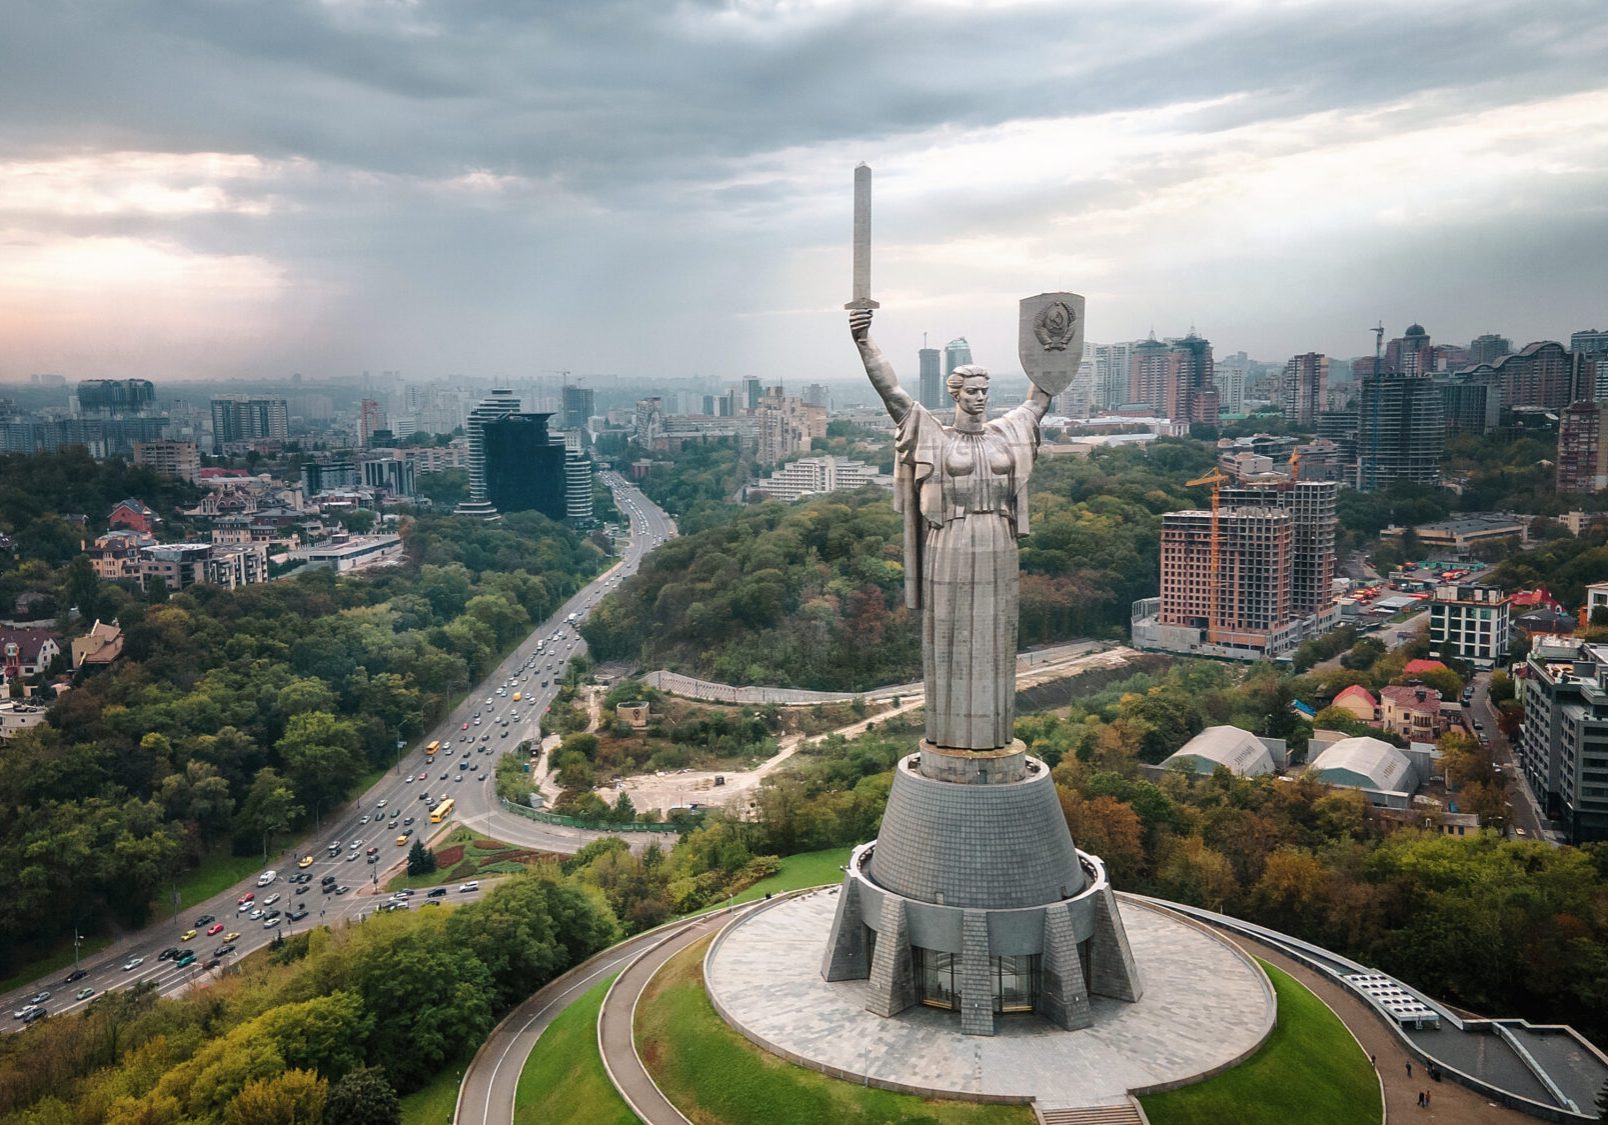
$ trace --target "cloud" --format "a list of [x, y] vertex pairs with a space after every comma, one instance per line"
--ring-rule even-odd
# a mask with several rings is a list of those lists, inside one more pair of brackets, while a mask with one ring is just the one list
[[[913, 351], [921, 331], [971, 337], [982, 362], [1011, 363], [1016, 295], [1065, 286], [1088, 293], [1091, 335], [1105, 340], [1200, 326], [1220, 348], [1272, 359], [1315, 348], [1344, 356], [1367, 349], [1362, 324], [1422, 319], [1439, 338], [1561, 336], [1596, 314], [1604, 267], [1578, 248], [1602, 233], [1608, 88], [1590, 54], [1608, 19], [1598, 0], [1383, 3], [921, 3], [434, 0], [289, 0], [264, 6], [181, 0], [61, 5], [39, 0], [10, 9], [0, 64], [0, 228], [38, 248], [0, 298], [57, 331], [0, 319], [0, 376], [63, 366], [68, 359], [149, 364], [174, 376], [366, 367], [515, 375], [553, 368], [809, 378], [853, 368], [835, 308], [846, 296], [849, 169], [862, 158], [876, 166], [878, 333], [893, 352]], [[150, 337], [120, 316], [131, 263], [150, 264], [141, 304]]]

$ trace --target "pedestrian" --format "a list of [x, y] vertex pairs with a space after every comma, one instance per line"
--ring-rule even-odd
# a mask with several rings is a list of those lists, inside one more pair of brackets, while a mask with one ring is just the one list
[[1426, 1097], [1425, 1093], [1421, 1091], [1417, 1096], [1417, 1105], [1422, 1108], [1426, 1106]]
[[1430, 1106], [1431, 1097], [1431, 1093], [1426, 1090], [1423, 1095], [1424, 1101], [1423, 1103], [1426, 1109]]
[[1409, 1060], [1405, 1063], [1407, 1076], [1410, 1078], [1412, 1075], [1412, 1064]]
[[1370, 1058], [1371, 1065], [1377, 1070], [1377, 1056], [1372, 1054], [1371, 1053]]

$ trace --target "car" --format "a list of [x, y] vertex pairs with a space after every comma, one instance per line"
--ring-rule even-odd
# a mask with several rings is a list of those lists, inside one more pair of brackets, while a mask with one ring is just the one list
[[376, 855], [378, 852], [378, 848], [375, 846], [371, 846], [367, 849], [366, 854], [370, 856]]
[[183, 956], [176, 961], [176, 966], [180, 968], [187, 967], [195, 962], [197, 958], [193, 952], [186, 952]]
[[[377, 802], [376, 809], [383, 809], [387, 806], [388, 802], [386, 799], [381, 799]], [[450, 743], [445, 744], [450, 748]]]
[[50, 999], [53, 994], [48, 990], [43, 990], [31, 997], [29, 1003], [33, 1005], [39, 1005], [44, 1003]]
[[461, 729], [463, 731], [467, 731], [469, 727], [469, 723], [466, 721], [462, 724]]
[[221, 963], [221, 959], [217, 957], [213, 957], [205, 962], [203, 965], [204, 970], [209, 971], [216, 968]]
[[422, 781], [427, 781], [429, 777], [428, 770], [417, 775], [417, 780]]
[[264, 928], [273, 928], [278, 926], [282, 923], [280, 917], [265, 918], [263, 924]]
[[214, 956], [221, 959], [235, 951], [235, 945], [231, 943], [226, 943], [219, 946], [214, 952]]
[[78, 1001], [83, 1001], [95, 995], [96, 991], [93, 987], [86, 987], [78, 992], [74, 998]]
[[370, 865], [373, 865], [377, 863], [379, 857], [376, 855], [369, 855], [366, 862]]
[[321, 885], [333, 885], [337, 880], [334, 875], [324, 875], [321, 880]]
[[204, 914], [195, 919], [194, 926], [199, 929], [216, 921], [215, 916], [211, 914]]
[[256, 884], [259, 888], [267, 886], [273, 883], [278, 875], [277, 870], [269, 869], [263, 872], [259, 877]]
[[403, 899], [413, 897], [416, 893], [415, 888], [402, 888], [393, 894], [392, 898], [397, 899]]
[[14, 1019], [19, 1020], [27, 1020], [32, 1012], [36, 1009], [37, 1005], [29, 1004], [13, 1012]]
[[160, 961], [175, 959], [179, 956], [180, 950], [176, 947], [167, 947], [158, 954], [157, 959]]
[[448, 779], [450, 771], [444, 771], [440, 776], [440, 780], [444, 781]]
[[359, 849], [364, 841], [360, 838], [355, 838], [348, 845], [349, 849], [354, 850]]
[[262, 909], [258, 908], [250, 911], [250, 913], [246, 916], [253, 921], [259, 921], [265, 916], [265, 912]]
[[29, 1011], [23, 1018], [24, 1024], [30, 1024], [40, 1019], [44, 1018], [48, 1015], [48, 1011], [42, 1007], [36, 1007]]
[[487, 734], [483, 735], [481, 741], [484, 742], [489, 742], [491, 737], [488, 732]]
[[278, 918], [282, 916], [282, 911], [275, 909], [266, 912], [264, 916], [265, 921], [269, 919]]
[[361, 825], [367, 825], [370, 821], [370, 817], [367, 815], [365, 815], [360, 818], [359, 823]]
[[412, 816], [406, 816], [402, 822], [404, 826], [410, 826], [414, 824], [416, 818]]
[[420, 794], [418, 799], [421, 801], [426, 801], [426, 802], [430, 800], [430, 795], [426, 792]]
[[454, 779], [455, 783], [461, 783], [464, 779], [464, 774], [458, 774]]
[[198, 931], [194, 929], [190, 929], [181, 935], [180, 941], [187, 942], [191, 940], [197, 936]]
[[342, 884], [336, 887], [335, 894], [339, 896], [347, 894], [350, 890], [350, 886]]
[[478, 890], [480, 886], [479, 880], [471, 880], [460, 885], [459, 890], [460, 893], [470, 893]]
[[237, 904], [241, 905], [249, 903], [255, 900], [255, 892], [247, 892], [237, 900]]
[[333, 893], [335, 889], [335, 884], [331, 883], [323, 884], [320, 889], [321, 893], [328, 894]]
[[237, 914], [245, 913], [253, 908], [253, 903], [249, 902], [243, 902], [237, 908]]
[[409, 839], [409, 835], [405, 833], [398, 836], [395, 841], [395, 846], [399, 847], [406, 846]]
[[123, 963], [122, 967], [122, 971], [127, 972], [134, 970], [144, 963], [144, 957], [132, 957]]
[[444, 897], [448, 892], [447, 887], [436, 887], [427, 892], [427, 898], [437, 898]]
[[63, 983], [70, 984], [82, 979], [88, 975], [88, 971], [79, 967], [65, 977]]
[[309, 889], [306, 885], [296, 887], [295, 894], [299, 896], [307, 893]]
[[1524, 827], [1520, 826], [1515, 826], [1515, 834], [1520, 837], [1527, 837], [1528, 833]]
[[406, 784], [412, 784], [414, 778], [412, 774], [410, 774], [405, 777], [404, 782]]
[[355, 851], [348, 852], [346, 856], [346, 862], [354, 862], [358, 857], [358, 852], [354, 850]]
[[239, 932], [230, 932], [224, 935], [224, 942], [231, 943], [237, 941], [241, 935]]
[[264, 907], [272, 906], [280, 900], [282, 896], [277, 893], [266, 898], [261, 904]]
[[314, 861], [314, 857], [310, 854], [305, 854], [298, 862], [298, 866], [303, 869], [311, 866]]
[[214, 936], [220, 933], [224, 930], [224, 925], [220, 922], [216, 922], [206, 930], [207, 936]]

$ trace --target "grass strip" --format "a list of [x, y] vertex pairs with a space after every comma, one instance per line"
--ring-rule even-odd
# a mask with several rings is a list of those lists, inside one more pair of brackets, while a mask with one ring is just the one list
[[670, 1101], [698, 1125], [881, 1125], [900, 1122], [927, 1125], [1024, 1125], [1035, 1120], [1030, 1107], [929, 1099], [858, 1085], [793, 1065], [754, 1046], [725, 1024], [711, 1006], [703, 987], [702, 962], [708, 940], [692, 945], [666, 964], [637, 1005], [636, 1041], [645, 1064]]
[[1367, 1056], [1338, 1017], [1314, 993], [1282, 971], [1262, 961], [1277, 993], [1278, 1018], [1276, 1027], [1256, 1054], [1240, 1066], [1195, 1085], [1140, 1099], [1152, 1125], [1213, 1125], [1227, 1121], [1241, 1125], [1282, 1125], [1297, 1121], [1305, 1125], [1379, 1125], [1381, 1109], [1377, 1076]]
[[637, 1121], [606, 1075], [598, 1052], [596, 1026], [603, 997], [617, 974], [613, 974], [576, 999], [541, 1035], [521, 1074], [515, 1100], [514, 1125], [634, 1125]]

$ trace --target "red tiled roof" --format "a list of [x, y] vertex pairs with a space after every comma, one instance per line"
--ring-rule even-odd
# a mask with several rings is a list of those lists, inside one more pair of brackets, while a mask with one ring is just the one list
[[1445, 664], [1438, 660], [1418, 658], [1408, 661], [1404, 667], [1404, 673], [1409, 674], [1440, 670], [1450, 670]]

